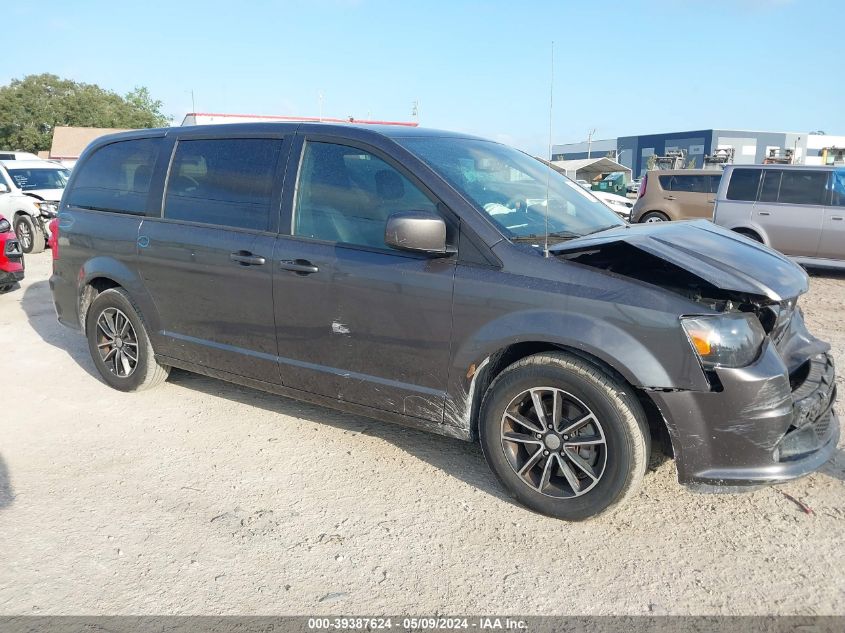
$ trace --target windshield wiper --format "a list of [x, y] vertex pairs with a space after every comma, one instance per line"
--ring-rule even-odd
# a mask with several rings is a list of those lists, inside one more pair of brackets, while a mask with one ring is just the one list
[[[548, 233], [548, 237], [558, 240], [579, 238], [583, 236], [582, 234], [569, 231], [556, 231]], [[545, 234], [533, 234], [531, 235], [514, 236], [509, 239], [514, 242], [542, 242], [545, 238]]]
[[607, 225], [588, 232], [584, 234], [584, 236], [591, 235], [611, 229], [620, 227], [626, 225], [620, 224], [615, 224], [611, 225]]

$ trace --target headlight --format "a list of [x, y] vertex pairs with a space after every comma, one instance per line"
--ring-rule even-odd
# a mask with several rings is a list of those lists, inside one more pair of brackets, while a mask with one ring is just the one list
[[57, 203], [53, 202], [37, 201], [36, 205], [42, 216], [52, 217], [57, 215]]
[[9, 221], [4, 218], [5, 219], [0, 219], [0, 233], [5, 233], [11, 231], [11, 226], [9, 222]]
[[756, 315], [744, 313], [739, 313], [708, 317], [683, 317], [681, 323], [698, 357], [705, 368], [726, 367], [744, 367], [756, 359], [766, 335]]

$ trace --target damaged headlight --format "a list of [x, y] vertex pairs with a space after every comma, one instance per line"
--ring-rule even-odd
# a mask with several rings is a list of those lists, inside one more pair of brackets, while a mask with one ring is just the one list
[[698, 317], [683, 317], [681, 323], [692, 346], [704, 367], [710, 369], [717, 367], [729, 367], [734, 368], [747, 366], [757, 358], [766, 335], [756, 315], [749, 313], [735, 313], [716, 316]]
[[35, 204], [39, 211], [42, 216], [47, 217], [57, 217], [58, 202], [39, 201], [35, 203]]

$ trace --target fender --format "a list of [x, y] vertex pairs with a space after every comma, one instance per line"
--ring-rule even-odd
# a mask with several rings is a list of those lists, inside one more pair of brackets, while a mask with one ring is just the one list
[[445, 423], [470, 429], [478, 392], [478, 377], [495, 357], [510, 346], [522, 343], [531, 343], [570, 349], [596, 358], [619, 373], [627, 382], [636, 387], [652, 389], [709, 391], [709, 385], [678, 323], [677, 315], [661, 313], [633, 306], [617, 305], [617, 319], [630, 329], [632, 323], [644, 323], [642, 340], [609, 319], [601, 320], [584, 314], [552, 310], [534, 310], [507, 314], [483, 325], [454, 352], [447, 391]]
[[160, 330], [160, 316], [153, 300], [149, 294], [137, 270], [114, 258], [107, 256], [96, 256], [86, 261], [81, 268], [78, 275], [77, 291], [79, 311], [79, 320], [83, 330], [85, 317], [88, 305], [83, 305], [85, 288], [95, 279], [100, 278], [107, 279], [123, 288], [129, 295], [138, 308], [147, 327], [148, 333], [154, 345], [157, 334]]

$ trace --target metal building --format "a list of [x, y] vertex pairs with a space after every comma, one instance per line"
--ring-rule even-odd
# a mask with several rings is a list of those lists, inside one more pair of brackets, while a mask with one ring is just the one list
[[845, 136], [834, 136], [817, 133], [751, 131], [746, 130], [707, 129], [689, 131], [622, 137], [553, 145], [551, 161], [608, 157], [630, 168], [635, 177], [639, 177], [648, 169], [650, 156], [664, 156], [679, 152], [683, 152], [685, 164], [691, 167], [700, 168], [711, 166], [717, 169], [722, 161], [740, 164], [758, 164], [766, 162], [784, 162], [798, 164], [823, 164], [843, 155], [841, 149], [845, 147]]

